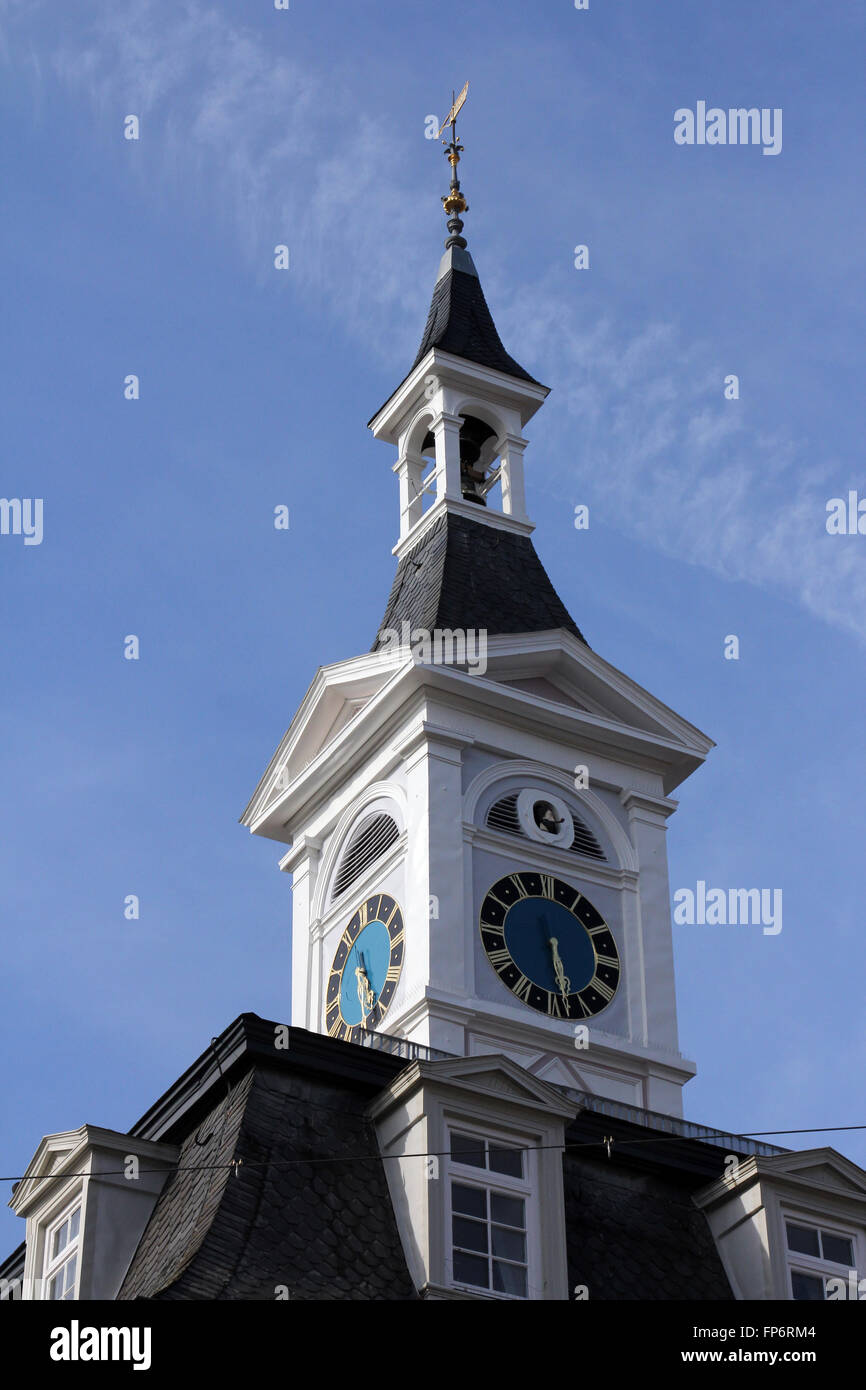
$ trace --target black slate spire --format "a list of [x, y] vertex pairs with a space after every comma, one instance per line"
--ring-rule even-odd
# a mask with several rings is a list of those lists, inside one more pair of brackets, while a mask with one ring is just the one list
[[449, 245], [442, 258], [422, 342], [413, 365], [413, 369], [433, 347], [537, 385], [535, 379], [507, 353], [498, 334], [482, 290], [476, 268], [464, 245]]
[[440, 137], [447, 123], [451, 125], [451, 141], [442, 141], [451, 170], [450, 190], [442, 199], [449, 235], [446, 241], [423, 339], [413, 365], [413, 370], [432, 347], [539, 385], [506, 351], [497, 332], [483, 293], [477, 271], [462, 234], [464, 225], [461, 215], [469, 210], [457, 174], [463, 146], [457, 142], [456, 119], [468, 93], [468, 81], [439, 131]]
[[588, 645], [554, 588], [529, 538], [460, 515], [444, 512], [399, 562], [384, 617], [371, 651], [390, 644], [390, 639], [382, 635], [388, 629], [401, 633], [404, 620], [415, 630], [485, 630], [489, 636], [564, 629]]

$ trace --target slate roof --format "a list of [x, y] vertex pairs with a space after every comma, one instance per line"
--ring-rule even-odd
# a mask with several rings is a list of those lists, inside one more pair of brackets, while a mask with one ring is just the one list
[[[270, 1060], [263, 1060], [262, 1048], [247, 1050], [247, 1072], [227, 1078], [231, 1089], [202, 1117], [196, 1116], [181, 1147], [178, 1169], [163, 1190], [119, 1292], [118, 1299], [275, 1301], [277, 1286], [285, 1286], [290, 1300], [407, 1300], [417, 1297], [405, 1263], [374, 1130], [363, 1114], [371, 1098], [405, 1062], [379, 1056], [368, 1080], [358, 1073], [352, 1055], [368, 1050], [341, 1043], [343, 1067], [328, 1064], [335, 1052], [330, 1039], [311, 1038], [310, 1058], [294, 1048], [296, 1058], [273, 1051], [273, 1027], [247, 1014], [254, 1035], [270, 1028]], [[233, 1158], [243, 1160], [237, 1176], [224, 1166]]]
[[[206, 1109], [190, 1104], [190, 1077], [202, 1075], [201, 1060], [167, 1093], [179, 1117], [167, 1125], [164, 1097], [132, 1131], [182, 1143], [178, 1170], [164, 1188], [119, 1292], [118, 1299], [274, 1301], [278, 1286], [284, 1286], [291, 1300], [343, 1300], [404, 1301], [418, 1298], [408, 1273], [373, 1127], [364, 1115], [372, 1098], [408, 1064], [402, 1058], [292, 1029], [286, 1052], [273, 1048], [275, 1025], [245, 1014], [219, 1039], [226, 1067], [211, 1071]], [[569, 1286], [586, 1285], [592, 1300], [731, 1299], [732, 1294], [704, 1216], [692, 1203], [691, 1194], [719, 1174], [723, 1151], [702, 1142], [653, 1143], [643, 1128], [584, 1110], [567, 1130], [563, 1162]], [[601, 1135], [615, 1134], [613, 1159], [605, 1158]], [[243, 1160], [237, 1177], [224, 1166], [233, 1158]], [[231, 1031], [241, 1040], [232, 1052]]]
[[[569, 1287], [585, 1285], [590, 1301], [730, 1300], [734, 1298], [706, 1218], [692, 1202], [692, 1194], [721, 1174], [726, 1151], [700, 1142], [648, 1144], [647, 1131], [584, 1112], [567, 1130], [564, 1163], [565, 1218]], [[601, 1147], [587, 1148], [588, 1143], [604, 1134], [615, 1138], [610, 1159]]]
[[371, 651], [385, 644], [381, 638], [382, 629], [401, 629], [402, 620], [408, 620], [413, 628], [485, 630], [489, 636], [551, 630], [562, 627], [580, 640], [586, 642], [555, 590], [528, 536], [522, 536], [455, 514], [444, 513], [400, 560], [380, 629]]
[[[534, 384], [540, 384], [506, 352], [495, 326], [471, 258], [464, 251], [461, 260], [442, 258], [448, 265], [437, 280], [421, 345], [413, 365], [413, 369], [433, 347]], [[456, 268], [467, 263], [471, 270]]]

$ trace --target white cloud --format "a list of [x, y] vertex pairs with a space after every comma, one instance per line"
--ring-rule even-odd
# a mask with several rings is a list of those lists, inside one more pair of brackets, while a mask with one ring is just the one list
[[[88, 9], [93, 19], [39, 30], [48, 68], [73, 92], [93, 102], [109, 124], [134, 111], [142, 116], [144, 150], [160, 150], [163, 191], [207, 207], [234, 226], [245, 256], [262, 280], [271, 273], [273, 245], [286, 240], [292, 249], [291, 291], [311, 297], [371, 351], [410, 354], [421, 330], [420, 315], [432, 274], [428, 255], [431, 199], [414, 196], [408, 177], [398, 173], [421, 163], [389, 126], [367, 114], [355, 70], [342, 71], [325, 60], [318, 72], [294, 61], [208, 3], [139, 0], [133, 8], [97, 2]], [[547, 362], [568, 419], [553, 402], [559, 459], [572, 459], [575, 438], [579, 439], [582, 484], [635, 534], [667, 554], [787, 596], [826, 621], [866, 638], [866, 567], [859, 539], [826, 536], [824, 503], [832, 492], [830, 467], [810, 459], [805, 445], [779, 432], [761, 432], [745, 402], [726, 402], [721, 394], [724, 373], [705, 344], [683, 342], [675, 323], [653, 322], [636, 332], [607, 317], [578, 328], [572, 306], [549, 284], [525, 285], [496, 294], [496, 311], [507, 343], [529, 363]], [[5, 0], [8, 49], [27, 48], [26, 22], [37, 10]], [[155, 194], [153, 163], [147, 164], [148, 196]], [[579, 479], [561, 463], [563, 485]]]

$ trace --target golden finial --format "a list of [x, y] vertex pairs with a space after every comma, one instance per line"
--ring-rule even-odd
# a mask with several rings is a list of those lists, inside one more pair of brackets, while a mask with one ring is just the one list
[[447, 125], [451, 125], [451, 141], [442, 140], [452, 172], [449, 194], [442, 198], [444, 210], [449, 219], [447, 224], [450, 235], [445, 244], [447, 248], [453, 245], [466, 247], [466, 241], [460, 234], [464, 226], [459, 215], [468, 211], [468, 205], [461, 191], [457, 173], [457, 167], [464, 147], [458, 143], [456, 132], [456, 119], [468, 95], [469, 84], [468, 80], [457, 98], [452, 90], [452, 106], [438, 133], [439, 138]]

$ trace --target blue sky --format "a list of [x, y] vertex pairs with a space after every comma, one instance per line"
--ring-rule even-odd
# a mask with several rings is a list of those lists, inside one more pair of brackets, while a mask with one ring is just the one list
[[[406, 371], [418, 346], [440, 253], [447, 164], [423, 128], [468, 76], [472, 84], [462, 132], [468, 240], [505, 345], [553, 394], [528, 429], [527, 486], [537, 549], [591, 646], [716, 739], [708, 764], [683, 789], [669, 832], [671, 884], [782, 888], [784, 929], [676, 927], [681, 1047], [700, 1067], [685, 1096], [688, 1117], [734, 1131], [861, 1123], [866, 1044], [862, 912], [866, 536], [827, 536], [825, 501], [866, 485], [863, 463], [862, 12], [812, 3], [590, 3], [377, 4], [300, 0], [278, 13], [266, 2], [0, 3], [5, 273], [3, 496], [44, 498], [43, 544], [0, 536], [3, 624], [0, 860], [4, 932], [2, 1172], [21, 1173], [42, 1135], [88, 1122], [125, 1130], [238, 1012], [288, 1015], [288, 881], [275, 870], [279, 847], [249, 837], [236, 821], [318, 665], [367, 650], [380, 621], [392, 575], [398, 509], [391, 453], [364, 426]], [[783, 108], [783, 149], [675, 146], [673, 112], [697, 104]], [[866, 1165], [866, 1136], [838, 1134], [790, 1141], [797, 1147], [826, 1141]], [[3, 1208], [6, 1247], [21, 1239], [20, 1222]], [[273, 270], [275, 244], [290, 245], [291, 270]], [[125, 634], [140, 636], [141, 660], [123, 660]], [[141, 399], [123, 400], [126, 374], [140, 375]], [[577, 502], [591, 506], [588, 532], [571, 524]], [[740, 376], [740, 401], [723, 400], [726, 374]], [[590, 246], [590, 270], [573, 269], [575, 244]], [[292, 512], [288, 533], [271, 526], [278, 503]], [[123, 919], [128, 893], [141, 897], [140, 921]], [[724, 661], [723, 641], [738, 634], [742, 659]], [[127, 114], [140, 116], [141, 139], [122, 138]]]

